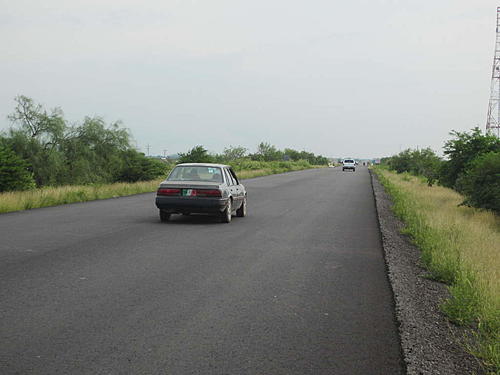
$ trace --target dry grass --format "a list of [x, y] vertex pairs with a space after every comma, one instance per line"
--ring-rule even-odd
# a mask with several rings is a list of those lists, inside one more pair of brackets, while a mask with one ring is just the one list
[[63, 204], [110, 198], [135, 194], [155, 191], [160, 181], [159, 179], [151, 181], [132, 183], [119, 183], [104, 185], [88, 185], [80, 186], [76, 185], [56, 187], [50, 187], [18, 192], [8, 192], [0, 193], [0, 213], [2, 213]]
[[459, 205], [465, 199], [453, 190], [438, 186], [429, 187], [422, 179], [405, 174], [397, 174], [378, 168], [377, 172], [382, 182], [395, 201], [394, 210], [402, 218], [406, 225], [405, 232], [409, 234], [422, 251], [422, 259], [435, 278], [449, 284], [452, 298], [443, 304], [442, 309], [453, 321], [459, 324], [475, 327], [477, 342], [468, 344], [469, 350], [483, 359], [488, 366], [496, 371], [500, 368], [500, 218], [491, 212]]
[[[56, 187], [50, 187], [18, 192], [8, 192], [0, 193], [0, 213], [4, 213], [29, 209], [72, 203], [111, 198], [155, 191], [162, 179], [157, 180], [133, 183], [119, 183], [103, 185], [75, 185]], [[244, 179], [274, 174], [294, 170], [306, 169], [308, 168], [297, 166], [292, 166], [288, 168], [270, 168], [251, 170], [242, 170], [237, 173], [240, 178]]]

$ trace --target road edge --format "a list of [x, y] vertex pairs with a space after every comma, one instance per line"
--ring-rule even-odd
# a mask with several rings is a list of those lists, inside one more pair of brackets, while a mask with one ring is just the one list
[[429, 279], [427, 271], [420, 264], [420, 250], [400, 231], [405, 225], [392, 213], [392, 201], [380, 183], [375, 173], [369, 170], [386, 266], [395, 304], [395, 311], [401, 343], [403, 358], [408, 375], [432, 374], [449, 375], [472, 374], [484, 374], [478, 361], [471, 355], [465, 352], [458, 342], [458, 338], [463, 337], [466, 331], [451, 324], [440, 310], [439, 306], [449, 295], [446, 285]]

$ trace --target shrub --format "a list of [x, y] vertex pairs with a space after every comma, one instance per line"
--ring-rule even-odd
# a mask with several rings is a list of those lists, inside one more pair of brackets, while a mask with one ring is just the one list
[[398, 173], [408, 172], [414, 175], [426, 177], [428, 184], [432, 185], [437, 178], [442, 161], [429, 147], [421, 150], [417, 150], [407, 149], [392, 157], [384, 159], [384, 162], [388, 164], [390, 168], [394, 170]]
[[469, 167], [459, 178], [457, 182], [457, 186], [463, 193], [466, 197], [464, 204], [481, 208], [490, 209], [500, 214], [500, 152], [489, 152], [478, 157], [469, 163]]
[[0, 192], [6, 191], [23, 190], [31, 189], [35, 187], [35, 183], [31, 172], [28, 171], [28, 163], [16, 155], [11, 149], [0, 146]]
[[124, 166], [118, 178], [118, 181], [127, 182], [132, 182], [153, 180], [167, 173], [169, 166], [160, 160], [148, 158], [145, 155], [134, 150], [129, 150], [124, 153]]
[[483, 154], [490, 152], [500, 152], [500, 139], [492, 135], [482, 134], [480, 129], [475, 127], [471, 133], [454, 131], [450, 134], [456, 138], [447, 141], [444, 146], [444, 154], [449, 158], [443, 164], [440, 170], [439, 177], [439, 181], [442, 185], [461, 191], [459, 186], [457, 185], [457, 181], [474, 159]]

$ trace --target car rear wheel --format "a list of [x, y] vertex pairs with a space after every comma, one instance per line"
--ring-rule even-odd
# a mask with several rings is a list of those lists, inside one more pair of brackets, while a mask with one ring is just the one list
[[247, 201], [246, 197], [245, 197], [240, 207], [236, 212], [237, 217], [243, 217], [247, 216]]
[[226, 209], [222, 212], [221, 217], [221, 221], [224, 223], [230, 223], [232, 218], [232, 201], [230, 200], [229, 199]]
[[161, 210], [159, 212], [160, 216], [160, 220], [161, 222], [165, 222], [169, 221], [171, 214]]

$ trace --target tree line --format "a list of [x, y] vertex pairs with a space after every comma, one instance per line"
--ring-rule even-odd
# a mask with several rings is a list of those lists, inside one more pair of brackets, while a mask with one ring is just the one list
[[289, 148], [282, 150], [277, 149], [274, 145], [266, 142], [261, 142], [257, 147], [256, 153], [249, 153], [247, 148], [239, 146], [234, 146], [226, 147], [222, 154], [211, 154], [201, 145], [196, 146], [188, 152], [179, 154], [179, 162], [196, 162], [219, 163], [226, 163], [231, 164], [245, 161], [268, 162], [305, 161], [312, 165], [328, 165], [329, 159], [321, 155], [315, 155], [314, 153], [305, 151], [299, 151]]
[[454, 189], [465, 196], [463, 204], [481, 208], [489, 209], [500, 214], [500, 139], [493, 135], [482, 133], [480, 129], [476, 127], [469, 132], [451, 132], [452, 139], [446, 141], [443, 148], [444, 159], [438, 156], [434, 151], [429, 148], [419, 150], [409, 149], [403, 151], [396, 155], [382, 159], [381, 163], [400, 174], [406, 172], [419, 176], [424, 176], [430, 186], [436, 183], [446, 187]]
[[[6, 191], [23, 190], [47, 186], [99, 184], [152, 180], [166, 174], [171, 167], [168, 162], [146, 156], [133, 147], [130, 133], [119, 121], [107, 125], [101, 117], [85, 117], [80, 124], [72, 125], [65, 119], [63, 112], [59, 107], [48, 111], [28, 97], [22, 95], [15, 98], [16, 106], [13, 113], [8, 117], [14, 126], [0, 134], [0, 192]], [[279, 150], [270, 143], [261, 142], [253, 154], [243, 147], [228, 147], [220, 154], [211, 154], [202, 146], [197, 146], [185, 153], [181, 154], [177, 162], [210, 162], [231, 164], [237, 169], [257, 169], [264, 168], [259, 162], [270, 162], [305, 161], [313, 165], [328, 164], [328, 158], [308, 152], [289, 149]]]
[[60, 108], [55, 108], [49, 112], [26, 96], [19, 96], [15, 98], [17, 104], [13, 113], [8, 116], [15, 126], [0, 135], [0, 191], [23, 190], [35, 187], [80, 184], [100, 184], [118, 182], [132, 182], [153, 179], [164, 173], [169, 168], [162, 161], [146, 157], [132, 146], [129, 132], [118, 122], [107, 125], [101, 117], [85, 117], [82, 123], [78, 125], [69, 124]]

